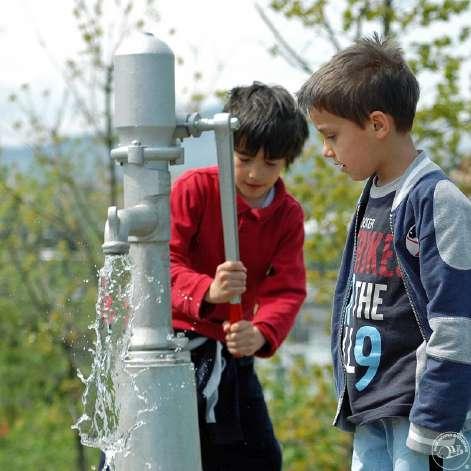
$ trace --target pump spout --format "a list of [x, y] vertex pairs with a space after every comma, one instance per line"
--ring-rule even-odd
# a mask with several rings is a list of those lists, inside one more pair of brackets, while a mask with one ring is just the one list
[[146, 201], [133, 207], [118, 210], [116, 206], [108, 207], [108, 217], [105, 225], [103, 251], [105, 255], [122, 255], [128, 253], [130, 247], [129, 240], [129, 236], [136, 236], [142, 239], [149, 237], [155, 232], [158, 222], [157, 209], [155, 205]]

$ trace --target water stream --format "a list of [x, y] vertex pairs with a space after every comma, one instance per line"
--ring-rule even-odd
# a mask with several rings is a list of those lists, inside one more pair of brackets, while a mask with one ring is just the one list
[[[76, 372], [84, 386], [81, 415], [72, 428], [78, 431], [82, 445], [101, 449], [105, 455], [104, 469], [112, 471], [116, 469], [127, 469], [130, 463], [142, 469], [171, 470], [176, 462], [184, 469], [193, 469], [194, 460], [199, 460], [199, 448], [196, 412], [195, 377], [193, 367], [186, 352], [182, 352], [188, 339], [181, 333], [168, 332], [167, 341], [157, 345], [165, 345], [164, 349], [148, 350], [134, 350], [139, 340], [138, 333], [131, 343], [132, 327], [140, 327], [140, 316], [152, 301], [152, 314], [155, 306], [155, 315], [165, 315], [169, 301], [164, 297], [166, 290], [159, 274], [142, 275], [128, 256], [106, 256], [104, 266], [99, 270], [98, 291], [94, 320], [88, 327], [90, 333], [86, 349], [87, 359]], [[188, 448], [186, 456], [182, 456], [179, 444], [184, 433], [188, 433]], [[179, 421], [178, 425], [169, 424], [169, 416]], [[148, 443], [149, 436], [155, 441], [155, 446]]]
[[[140, 425], [138, 421], [129, 430], [123, 430], [119, 423], [120, 414], [119, 393], [118, 389], [125, 381], [135, 385], [135, 378], [131, 377], [124, 367], [124, 361], [127, 356], [135, 307], [131, 305], [133, 286], [131, 276], [132, 265], [129, 256], [106, 256], [104, 265], [99, 271], [98, 294], [95, 320], [88, 326], [94, 333], [95, 340], [89, 350], [92, 359], [90, 372], [87, 376], [78, 369], [77, 374], [85, 386], [82, 398], [83, 414], [71, 428], [78, 430], [83, 445], [99, 448], [105, 452], [107, 464], [112, 471], [115, 454], [126, 452], [126, 444], [133, 429]], [[141, 397], [145, 408], [145, 398]], [[135, 387], [138, 398], [139, 393]]]

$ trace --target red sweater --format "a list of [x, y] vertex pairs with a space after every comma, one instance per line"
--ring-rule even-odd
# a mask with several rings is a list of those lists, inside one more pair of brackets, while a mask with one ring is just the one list
[[[306, 283], [303, 256], [304, 229], [303, 224], [303, 211], [299, 203], [286, 192], [283, 181], [279, 178], [275, 185], [276, 194], [272, 203], [264, 208], [252, 208], [238, 195], [237, 200], [240, 257], [247, 270], [246, 292], [241, 296], [244, 318], [253, 321], [268, 342], [256, 355], [271, 356], [285, 339], [294, 323], [295, 318], [306, 296]], [[171, 219], [171, 234], [170, 249], [173, 328], [194, 331], [202, 335], [224, 341], [222, 322], [228, 319], [228, 304], [208, 304], [203, 299], [213, 279], [217, 266], [225, 261], [217, 166], [187, 171], [174, 184], [170, 197]]]

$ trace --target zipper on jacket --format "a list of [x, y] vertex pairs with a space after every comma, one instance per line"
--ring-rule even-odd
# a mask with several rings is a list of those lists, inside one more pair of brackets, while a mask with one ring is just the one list
[[357, 234], [358, 216], [360, 207], [360, 203], [358, 203], [355, 214], [354, 235], [354, 241], [352, 262], [348, 280], [347, 283], [348, 288], [347, 290], [347, 294], [344, 298], [341, 313], [341, 327], [337, 339], [338, 344], [340, 347], [340, 356], [344, 379], [344, 386], [342, 391], [338, 400], [337, 409], [332, 425], [335, 426], [338, 419], [343, 402], [347, 385], [347, 375], [344, 360], [344, 354], [342, 344], [342, 340], [344, 328], [345, 320], [346, 307], [350, 299], [352, 292], [352, 288], [351, 283], [353, 275], [354, 265], [355, 267], [357, 252], [356, 254], [357, 242]]
[[[403, 268], [401, 264], [400, 258], [398, 253], [396, 249], [394, 250], [399, 268], [403, 279], [403, 284], [411, 307], [418, 326], [419, 330], [424, 341], [427, 341], [423, 331], [415, 305], [409, 291], [409, 281], [407, 277], [407, 274]], [[393, 216], [391, 210], [389, 217], [389, 222], [392, 235], [394, 242], [394, 237]]]
[[[345, 305], [346, 307], [345, 299], [348, 299], [349, 296], [344, 297], [344, 302], [342, 310], [341, 320], [342, 324], [337, 340], [340, 350], [340, 361], [342, 366], [344, 382], [343, 390], [342, 390], [338, 400], [337, 409], [332, 424], [335, 426], [337, 422], [343, 402], [345, 394], [347, 381], [346, 372], [343, 355], [344, 355], [342, 346], [343, 326], [345, 318]], [[348, 294], [351, 295], [351, 286], [348, 290]], [[349, 277], [348, 282], [350, 286], [351, 277]]]

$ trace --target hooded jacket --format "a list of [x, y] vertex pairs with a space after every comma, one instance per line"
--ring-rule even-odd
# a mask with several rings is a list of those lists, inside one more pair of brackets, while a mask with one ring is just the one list
[[[415, 398], [409, 415], [410, 427], [406, 446], [419, 452], [430, 454], [434, 441], [440, 433], [471, 429], [471, 204], [467, 197], [451, 182], [440, 168], [421, 152], [400, 179], [390, 214], [390, 223], [393, 236], [393, 245], [410, 305], [423, 341], [416, 353], [415, 388]], [[373, 176], [367, 183], [360, 198], [348, 234], [334, 297], [331, 341], [338, 406], [334, 424], [345, 430], [354, 431], [354, 426], [347, 418], [349, 414], [345, 368], [342, 357], [342, 339], [345, 313], [352, 289], [353, 268], [355, 259], [357, 236], [373, 180]]]

